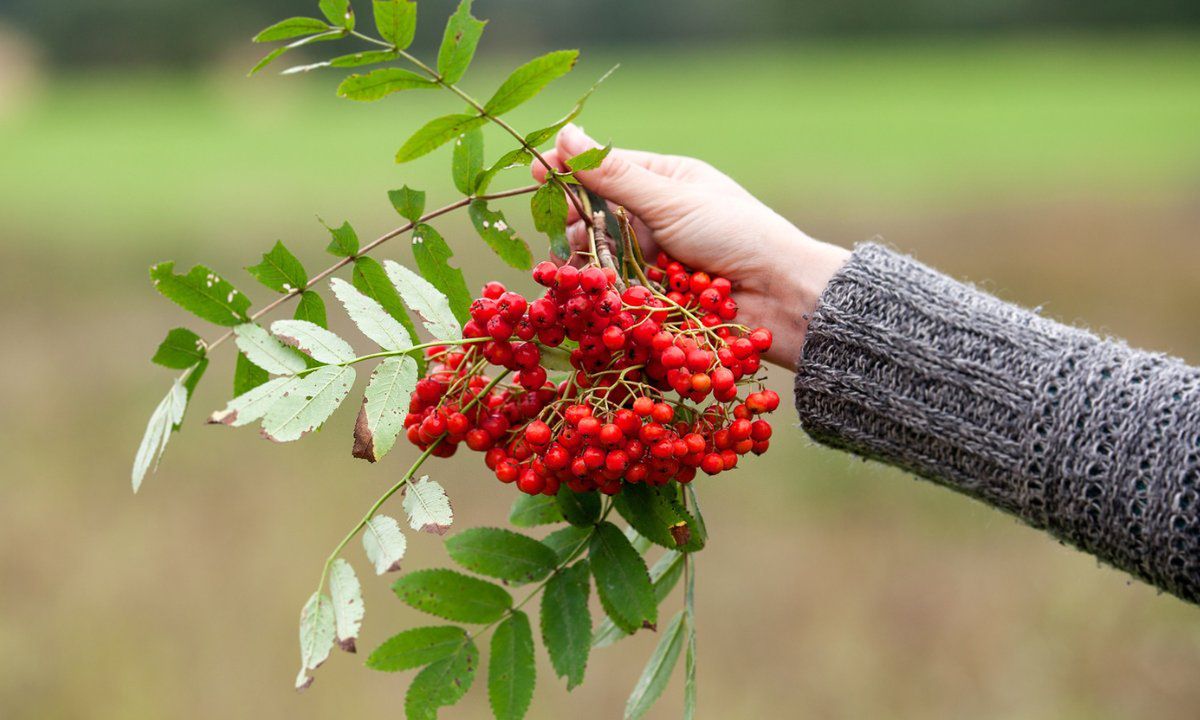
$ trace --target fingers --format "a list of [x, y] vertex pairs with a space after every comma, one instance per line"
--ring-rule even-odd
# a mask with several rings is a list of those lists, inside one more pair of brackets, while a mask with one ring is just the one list
[[[649, 162], [650, 154], [630, 155], [622, 150], [610, 154], [598, 169], [576, 174], [584, 186], [610, 201], [623, 206], [636, 215], [640, 215], [670, 197], [675, 181], [648, 170], [641, 162]], [[560, 131], [553, 155], [555, 163], [565, 163], [565, 159], [600, 145], [575, 126], [569, 124]]]

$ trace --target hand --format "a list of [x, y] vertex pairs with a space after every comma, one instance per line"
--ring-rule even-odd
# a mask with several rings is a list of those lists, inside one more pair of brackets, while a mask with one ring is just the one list
[[[850, 254], [846, 250], [810, 238], [723, 173], [701, 161], [691, 158], [620, 149], [613, 149], [598, 170], [577, 173], [584, 186], [616, 205], [623, 206], [634, 218], [634, 228], [646, 258], [654, 258], [660, 249], [688, 266], [726, 277], [732, 282], [739, 306], [738, 321], [751, 327], [768, 327], [776, 339], [765, 359], [794, 370], [809, 320], [824, 287]], [[560, 130], [555, 148], [543, 154], [548, 163], [563, 170], [566, 159], [599, 145], [573, 124]], [[587, 247], [585, 227], [572, 206], [568, 219], [568, 239], [575, 250]], [[535, 161], [533, 171], [536, 180], [544, 181], [545, 169]]]

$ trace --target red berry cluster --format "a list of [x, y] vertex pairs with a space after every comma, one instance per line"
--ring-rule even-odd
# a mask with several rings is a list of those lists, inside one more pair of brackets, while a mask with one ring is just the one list
[[[734, 323], [738, 311], [727, 279], [691, 271], [662, 254], [641, 276], [649, 284], [634, 284], [621, 292], [613, 269], [541, 263], [533, 270], [534, 281], [547, 288], [543, 296], [530, 301], [496, 282], [488, 283], [471, 307], [462, 345], [429, 348], [430, 371], [416, 386], [405, 422], [409, 441], [439, 456], [452, 456], [461, 442], [482, 453], [499, 480], [530, 494], [556, 494], [563, 483], [577, 493], [597, 489], [609, 495], [619, 492], [623, 482], [662, 485], [670, 481], [691, 482], [698, 468], [711, 476], [736, 466], [740, 455], [766, 452], [772, 430], [770, 424], [757, 416], [777, 409], [780, 397], [753, 379], [773, 338], [766, 328], [751, 330]], [[547, 353], [564, 353], [573, 369], [558, 384], [548, 383]], [[489, 364], [516, 373], [508, 385], [488, 378], [483, 372]]]

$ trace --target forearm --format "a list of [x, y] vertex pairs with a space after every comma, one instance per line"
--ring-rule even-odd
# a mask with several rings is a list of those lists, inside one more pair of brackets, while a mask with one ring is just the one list
[[901, 467], [994, 505], [1184, 599], [1200, 600], [1200, 371], [1168, 358], [1132, 350], [1021, 310], [879, 247], [862, 246], [830, 282], [809, 325], [796, 376], [796, 401], [803, 427], [818, 441]]

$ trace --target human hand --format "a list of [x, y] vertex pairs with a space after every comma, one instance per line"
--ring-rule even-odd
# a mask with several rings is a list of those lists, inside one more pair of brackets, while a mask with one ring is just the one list
[[[765, 359], [794, 370], [809, 320], [824, 287], [850, 254], [846, 250], [810, 238], [723, 173], [701, 161], [691, 158], [614, 148], [598, 169], [577, 174], [584, 186], [614, 204], [622, 206], [634, 217], [634, 229], [646, 257], [653, 258], [660, 249], [688, 266], [727, 277], [733, 284], [739, 306], [739, 320], [752, 327], [770, 327], [776, 341]], [[599, 145], [575, 125], [566, 125], [558, 135], [555, 148], [543, 154], [548, 163], [562, 170], [567, 159]], [[573, 249], [587, 248], [586, 230], [572, 205], [568, 219], [568, 238]], [[544, 181], [545, 169], [535, 161], [533, 171], [536, 180]]]

